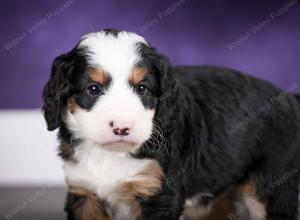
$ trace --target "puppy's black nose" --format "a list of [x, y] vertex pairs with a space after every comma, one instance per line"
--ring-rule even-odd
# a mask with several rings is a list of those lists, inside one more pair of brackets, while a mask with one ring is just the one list
[[116, 128], [114, 129], [113, 130], [114, 134], [118, 136], [125, 136], [129, 135], [129, 128]]
[[111, 127], [114, 134], [118, 136], [125, 136], [129, 135], [130, 132], [132, 128], [133, 124], [134, 123], [123, 120], [114, 120], [116, 121], [111, 121], [109, 122], [109, 126]]

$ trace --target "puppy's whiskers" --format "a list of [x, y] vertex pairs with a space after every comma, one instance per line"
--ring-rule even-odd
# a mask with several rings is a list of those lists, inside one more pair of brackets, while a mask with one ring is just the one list
[[[153, 121], [153, 127], [152, 134], [150, 138], [145, 144], [144, 150], [147, 151], [146, 153], [165, 151], [168, 152], [168, 148], [169, 144], [167, 140], [163, 135], [163, 134], [162, 130], [157, 122]], [[147, 142], [154, 146], [150, 147], [147, 143]]]

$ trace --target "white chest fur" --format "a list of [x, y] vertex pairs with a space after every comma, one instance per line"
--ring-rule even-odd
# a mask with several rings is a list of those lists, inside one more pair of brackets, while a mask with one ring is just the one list
[[[116, 192], [117, 187], [121, 185], [122, 183], [137, 180], [136, 175], [145, 169], [151, 162], [151, 160], [138, 160], [126, 153], [111, 152], [92, 144], [84, 144], [77, 147], [76, 148], [74, 156], [75, 161], [68, 161], [64, 163], [64, 168], [68, 184], [75, 187], [82, 187], [96, 193], [99, 198], [104, 199], [114, 206], [117, 204], [122, 211], [121, 212], [126, 212], [126, 208], [118, 203], [118, 195]], [[126, 215], [125, 213], [121, 215]]]

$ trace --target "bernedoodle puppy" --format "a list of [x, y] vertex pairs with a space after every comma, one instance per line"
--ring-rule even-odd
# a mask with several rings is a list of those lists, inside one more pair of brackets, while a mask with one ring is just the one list
[[[300, 96], [280, 90], [272, 84], [229, 69], [205, 66], [171, 66], [167, 58], [159, 53], [139, 35], [132, 33], [107, 29], [99, 32], [86, 35], [80, 41], [70, 52], [58, 56], [53, 62], [51, 77], [44, 89], [43, 95], [44, 101], [43, 110], [49, 131], [59, 128], [58, 136], [60, 141], [59, 154], [64, 159], [64, 169], [69, 190], [65, 209], [69, 220], [132, 219], [167, 220], [178, 220], [186, 207], [198, 198], [208, 195], [213, 198], [222, 197], [223, 193], [237, 187], [237, 192], [247, 192], [248, 198], [243, 200], [246, 208], [251, 210], [249, 218], [259, 219], [263, 217], [254, 212], [259, 210], [269, 220], [296, 220], [298, 195], [300, 157]], [[242, 212], [239, 208], [226, 215], [230, 219], [239, 218]]]

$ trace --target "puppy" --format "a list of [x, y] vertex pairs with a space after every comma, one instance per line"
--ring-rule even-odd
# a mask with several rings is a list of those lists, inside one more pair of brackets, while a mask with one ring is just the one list
[[265, 204], [266, 218], [273, 220], [297, 220], [297, 210], [299, 175], [300, 137], [300, 97], [283, 91], [269, 83], [228, 69], [204, 66], [188, 66], [172, 67], [166, 57], [160, 54], [140, 36], [124, 31], [104, 30], [83, 37], [73, 50], [56, 58], [53, 63], [51, 77], [44, 89], [44, 115], [50, 132], [59, 127], [60, 155], [64, 160], [64, 168], [69, 189], [66, 206], [68, 219], [178, 219], [183, 212], [185, 202], [201, 193], [208, 193], [217, 198], [232, 187], [243, 184], [247, 179], [251, 179], [257, 193], [256, 201]]

